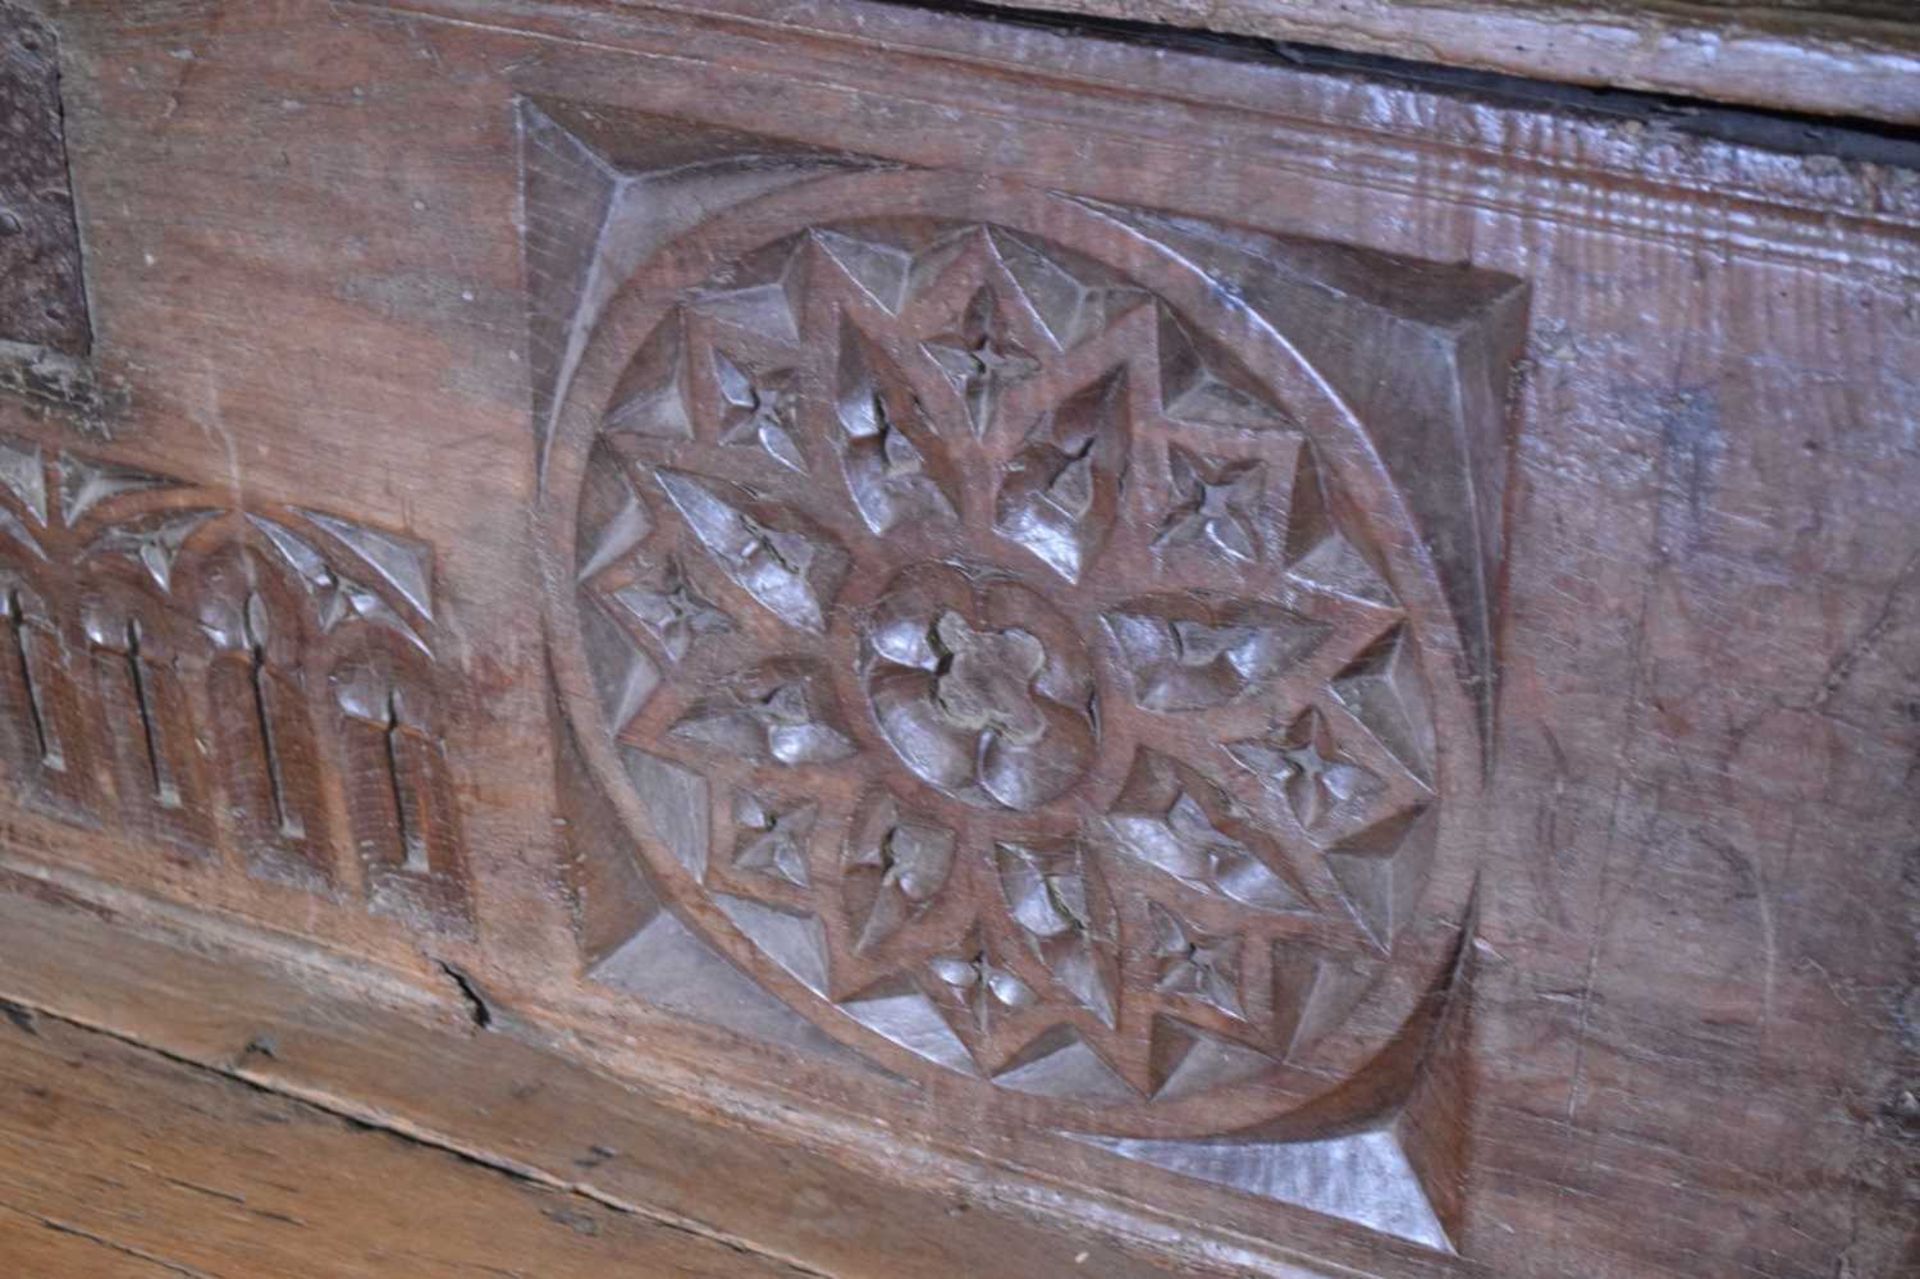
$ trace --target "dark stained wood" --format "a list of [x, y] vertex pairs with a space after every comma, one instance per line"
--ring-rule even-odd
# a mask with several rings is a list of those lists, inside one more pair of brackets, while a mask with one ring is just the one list
[[56, 29], [15, 4], [0, 4], [0, 161], [0, 341], [46, 347], [64, 355], [85, 355], [91, 341], [81, 273], [79, 240], [68, 177], [59, 85], [60, 67]]
[[1829, 132], [1791, 152], [1425, 87], [865, 4], [274, 3], [53, 9], [96, 346], [59, 381], [0, 397], [1, 996], [832, 1273], [1892, 1276], [1911, 1262], [1911, 895], [1920, 644], [1915, 278], [1920, 271], [1920, 155], [1900, 139]]

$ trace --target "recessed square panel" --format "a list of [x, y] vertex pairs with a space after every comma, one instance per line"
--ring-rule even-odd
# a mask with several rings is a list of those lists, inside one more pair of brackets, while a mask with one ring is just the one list
[[1448, 1125], [1407, 1122], [1446, 1011], [1474, 874], [1461, 806], [1479, 768], [1487, 706], [1455, 672], [1487, 659], [1486, 583], [1497, 561], [1502, 385], [1524, 297], [1511, 280], [1392, 262], [971, 174], [915, 169], [677, 122], [544, 101], [524, 104], [536, 429], [543, 456], [555, 664], [579, 752], [562, 760], [586, 830], [577, 885], [588, 967], [598, 979], [653, 1006], [699, 1015], [700, 996], [745, 982], [756, 998], [713, 1001], [716, 1023], [958, 1093], [1048, 1142], [1078, 1137], [1119, 1155], [1445, 1248], [1446, 1228], [1425, 1181], [1447, 1157], [1403, 1142]]

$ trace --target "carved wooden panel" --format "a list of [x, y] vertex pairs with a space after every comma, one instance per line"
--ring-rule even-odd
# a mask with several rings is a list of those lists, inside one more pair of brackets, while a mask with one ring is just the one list
[[859, 0], [284, 0], [272, 5], [131, 5], [28, 3], [60, 43], [29, 83], [65, 141], [93, 343], [83, 356], [13, 341], [0, 375], [0, 994], [498, 1166], [833, 1276], [1055, 1275], [1764, 1276], [1899, 1273], [1907, 1201], [1902, 892], [1914, 818], [1913, 308], [1920, 160], [1902, 139], [1792, 124], [1586, 116], [1476, 86], [1327, 72], [1243, 47], [1154, 46]]
[[14, 792], [24, 803], [61, 821], [119, 835], [149, 854], [202, 865], [208, 873], [247, 874], [334, 899], [362, 898], [375, 910], [443, 931], [468, 926], [467, 876], [447, 779], [435, 673], [431, 554], [415, 540], [303, 507], [235, 507], [232, 495], [69, 451], [0, 437], [0, 756]]
[[[1476, 871], [1471, 805], [1481, 776], [1487, 575], [1497, 548], [1502, 391], [1520, 290], [1493, 277], [1459, 276], [1446, 340], [1484, 360], [1409, 359], [1440, 441], [1369, 429], [1288, 336], [1351, 316], [1292, 277], [1304, 247], [969, 175], [890, 170], [661, 121], [620, 121], [622, 171], [565, 124], [588, 109], [555, 100], [526, 107], [538, 350], [554, 350], [545, 522], [555, 565], [554, 661], [583, 761], [617, 814], [619, 835], [581, 848], [583, 943], [598, 979], [673, 1007], [726, 1003], [662, 976], [663, 929], [700, 969], [725, 959], [828, 1036], [892, 1073], [971, 1080], [991, 1111], [1245, 1189], [1268, 1183], [1289, 1152], [1398, 1114], [1428, 1062], [1429, 1025], [1452, 986]], [[1438, 1245], [1446, 1237], [1432, 1196], [1407, 1161], [1443, 1164], [1452, 1135], [1437, 1124], [1417, 1154], [1400, 1150], [1302, 1194], [1354, 1198], [1356, 1219]], [[578, 308], [543, 341], [547, 298]], [[621, 279], [567, 273], [625, 258]], [[608, 195], [598, 221], [577, 216], [596, 188]]]

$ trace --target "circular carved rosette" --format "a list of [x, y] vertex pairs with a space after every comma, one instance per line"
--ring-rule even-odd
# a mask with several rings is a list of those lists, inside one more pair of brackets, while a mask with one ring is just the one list
[[1168, 1135], [1266, 1124], [1352, 1088], [1403, 1031], [1446, 961], [1472, 880], [1449, 814], [1477, 777], [1470, 716], [1452, 671], [1458, 646], [1430, 566], [1357, 423], [1308, 366], [1234, 292], [1138, 232], [1072, 201], [977, 180], [894, 173], [818, 180], [717, 217], [655, 256], [614, 298], [567, 392], [547, 479], [557, 678], [587, 756], [662, 897], [735, 963], [834, 1037], [935, 1087], [992, 1088], [998, 1107], [1078, 1130]]

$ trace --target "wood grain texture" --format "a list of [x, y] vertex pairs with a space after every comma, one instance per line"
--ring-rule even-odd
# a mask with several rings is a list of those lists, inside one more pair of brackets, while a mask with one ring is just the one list
[[[1877, 161], [1714, 138], [1450, 91], [862, 3], [200, 2], [53, 5], [98, 342], [89, 369], [118, 399], [0, 395], [8, 447], [170, 477], [239, 516], [309, 511], [431, 548], [435, 715], [415, 724], [393, 698], [357, 701], [343, 769], [315, 769], [332, 839], [371, 845], [329, 886], [269, 874], [273, 772], [257, 711], [225, 720], [254, 808], [210, 801], [220, 858], [179, 858], [148, 823], [88, 824], [37, 798], [31, 712], [13, 717], [0, 975], [21, 999], [570, 1185], [596, 1143], [622, 1152], [591, 1171], [596, 1189], [837, 1275], [1068, 1274], [1082, 1251], [1094, 1273], [1805, 1277], [1899, 1275], [1912, 1266], [1912, 900], [1920, 630], [1915, 280], [1920, 273], [1920, 159], [1898, 138], [1871, 138]], [[891, 1067], [731, 933], [644, 846], [653, 805], [624, 794], [577, 712], [605, 694], [562, 623], [577, 570], [550, 514], [582, 493], [603, 403], [651, 330], [633, 319], [711, 271], [755, 261], [750, 231], [833, 233], [889, 214], [824, 180], [785, 196], [749, 186], [822, 166], [872, 170], [922, 216], [984, 218], [984, 196], [1111, 221], [1091, 246], [1129, 273], [1176, 249], [1192, 288], [1150, 290], [1217, 318], [1238, 349], [1273, 331], [1358, 425], [1314, 437], [1402, 593], [1464, 633], [1428, 687], [1466, 706], [1437, 719], [1486, 780], [1445, 794], [1458, 889], [1409, 903], [1432, 946], [1343, 1043], [1395, 1069], [1313, 1074], [1357, 1132], [1313, 1114], [1213, 1141], [1252, 1112], [1196, 1106], [1179, 1132], [1022, 1105], [956, 1071]], [[815, 365], [788, 432], [789, 387], [765, 344], [703, 374], [689, 458], [828, 444]], [[970, 733], [1026, 731], [1032, 645], [957, 606], [940, 642], [962, 671], [940, 715]], [[662, 655], [723, 651], [698, 602], [724, 603], [777, 656], [782, 622], [716, 560], [698, 582], [640, 575], [636, 638]], [[1175, 550], [1211, 556], [1275, 544], [1290, 572], [1314, 549], [1195, 447]], [[441, 931], [369, 906], [367, 884], [424, 858], [414, 828], [457, 837], [472, 927]], [[1255, 835], [1319, 825], [1326, 796], [1288, 771], [1330, 761], [1316, 725], [1286, 717], [1261, 753], [1279, 787]], [[835, 676], [905, 793], [958, 813], [978, 778], [887, 744], [853, 662]], [[816, 488], [787, 490], [812, 518], [886, 522], [899, 488], [823, 453]], [[718, 845], [780, 894], [829, 864], [747, 837]], [[1002, 477], [929, 466], [991, 553]], [[1446, 1231], [1417, 1241], [1366, 1219], [1409, 1174]], [[144, 798], [169, 721], [102, 739]], [[806, 823], [773, 802], [709, 809], [716, 830], [796, 837]], [[1179, 969], [1149, 999], [1246, 1008], [1247, 990]], [[1224, 965], [1220, 924], [1188, 918], [1161, 958]], [[107, 644], [77, 679], [138, 703], [130, 651]], [[738, 698], [765, 753], [811, 704]], [[439, 753], [454, 822], [393, 791]], [[1151, 685], [1162, 704], [1234, 688], [1219, 670]], [[618, 977], [604, 961], [653, 923], [667, 944]], [[1328, 977], [1370, 991], [1357, 921]], [[1097, 622], [1072, 628], [1090, 664], [1125, 656]], [[1036, 441], [1047, 471], [1087, 443], [1069, 431]], [[628, 328], [599, 329], [600, 306], [631, 286]], [[1362, 663], [1375, 696], [1396, 689], [1392, 654]], [[1135, 651], [1151, 673], [1175, 652], [1158, 627]], [[1510, 375], [1415, 382], [1407, 374], [1474, 366]], [[717, 175], [737, 186], [671, 188], [647, 175]], [[854, 371], [903, 419], [913, 395]], [[1070, 612], [1071, 587], [1050, 584], [1035, 618]], [[19, 575], [39, 557], [9, 536], [3, 559]], [[1288, 1176], [1346, 1159], [1358, 1177]], [[595, 341], [600, 382], [570, 380]], [[37, 541], [30, 502], [0, 501]], [[315, 705], [340, 698], [288, 673]]]
[[[1117, 1161], [1088, 1156], [1062, 1175], [1026, 1177], [1006, 1165], [900, 1145], [897, 1132], [851, 1130], [815, 1111], [687, 1088], [697, 1080], [619, 1076], [612, 1044], [585, 1055], [486, 991], [487, 1025], [477, 1025], [475, 996], [442, 973], [432, 986], [395, 982], [389, 973], [306, 967], [240, 933], [220, 937], [187, 916], [130, 931], [132, 896], [96, 903], [51, 880], [8, 875], [0, 907], [6, 960], [0, 995], [28, 1015], [57, 1007], [79, 1024], [372, 1127], [610, 1205], [789, 1259], [807, 1271], [858, 1279], [948, 1276], [991, 1264], [1018, 1275], [1094, 1274], [1129, 1279], [1213, 1271], [1307, 1279], [1327, 1273], [1311, 1256], [1367, 1237], [1338, 1223], [1307, 1221], [1275, 1241], [1241, 1228], [1206, 1232], [1207, 1262], [1193, 1262], [1195, 1235], [1178, 1201], [1143, 1206], [1103, 1189]], [[1407, 1263], [1395, 1274], [1430, 1275], [1416, 1250], [1400, 1248]], [[66, 961], [85, 952], [101, 960], [75, 972]]]
[[984, 0], [1012, 12], [1039, 12], [1252, 36], [1549, 81], [1668, 94], [1760, 108], [1910, 123], [1920, 120], [1920, 28], [1914, 7], [1903, 0], [1856, 0], [1838, 5], [1821, 0], [1753, 4], [1737, 0], [1550, 0], [1363, 0], [1331, 6], [1307, 0]]
[[202, 1279], [416, 1275], [442, 1278], [599, 1275], [611, 1267], [632, 1267], [634, 1273], [792, 1279], [813, 1273], [692, 1232], [618, 1210], [587, 1196], [526, 1181], [222, 1076], [54, 1019], [18, 1013], [0, 1027], [0, 1264], [23, 1279], [174, 1275]]
[[22, 1273], [37, 1276], [96, 1276], [100, 1279], [152, 1279], [181, 1273], [161, 1260], [146, 1258], [124, 1250], [112, 1242], [96, 1239], [62, 1221], [46, 1219], [0, 1207], [0, 1254]]

